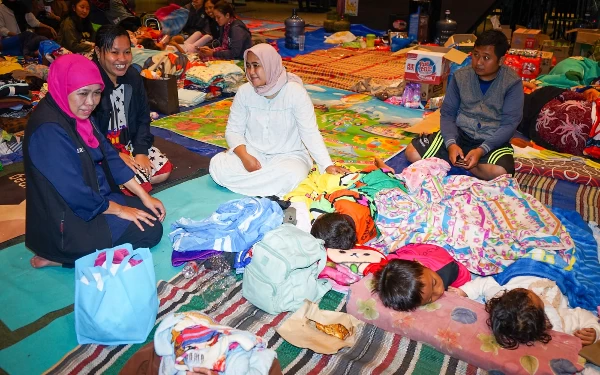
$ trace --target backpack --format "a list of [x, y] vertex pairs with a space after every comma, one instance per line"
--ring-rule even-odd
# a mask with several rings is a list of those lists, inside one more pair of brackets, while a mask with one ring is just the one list
[[326, 252], [322, 241], [305, 232], [291, 224], [282, 224], [281, 226], [265, 234], [264, 238], [253, 246], [251, 263], [244, 270], [242, 289], [243, 296], [250, 302], [262, 310], [270, 314], [276, 314], [287, 311], [295, 311], [303, 304], [305, 299], [317, 302], [332, 286], [327, 279], [317, 279], [326, 264]]

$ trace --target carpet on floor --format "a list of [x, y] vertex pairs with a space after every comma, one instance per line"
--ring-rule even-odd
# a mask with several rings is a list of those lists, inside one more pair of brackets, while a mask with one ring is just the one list
[[[0, 341], [0, 374], [4, 371], [10, 374], [40, 374], [56, 363], [77, 345], [74, 327], [73, 303], [74, 299], [74, 271], [70, 269], [51, 267], [37, 270], [30, 267], [29, 260], [33, 254], [25, 247], [23, 242], [0, 251]], [[199, 220], [209, 216], [223, 202], [241, 197], [215, 184], [209, 176], [204, 176], [180, 184], [155, 195], [166, 207], [167, 215], [163, 224], [165, 228], [162, 239], [158, 245], [151, 249], [154, 263], [157, 280], [170, 280], [182, 269], [171, 266], [172, 247], [168, 237], [171, 223], [183, 217]]]
[[[416, 374], [474, 374], [478, 369], [464, 362], [443, 354], [426, 345], [383, 330], [369, 324], [362, 325], [357, 331], [356, 344], [351, 348], [345, 348], [335, 355], [322, 355], [309, 350], [296, 347], [283, 340], [276, 330], [292, 313], [282, 313], [275, 316], [265, 313], [248, 302], [242, 295], [241, 278], [234, 284], [224, 285], [220, 288], [211, 288], [216, 273], [204, 270], [194, 279], [186, 279], [179, 275], [168, 282], [160, 282], [158, 286], [160, 305], [157, 321], [157, 326], [169, 313], [194, 310], [203, 312], [222, 324], [249, 331], [262, 337], [270, 349], [275, 349], [284, 374], [389, 373]], [[117, 374], [130, 357], [153, 338], [154, 329], [147, 341], [141, 344], [105, 347], [93, 345], [79, 346], [70, 352], [47, 373], [49, 374], [75, 374], [92, 373]], [[318, 304], [321, 309], [335, 311], [344, 311], [346, 296], [330, 290]]]
[[[334, 162], [350, 166], [362, 167], [371, 164], [374, 156], [386, 160], [403, 151], [414, 135], [408, 133], [405, 137], [391, 138], [372, 134], [365, 131], [388, 126], [396, 129], [413, 125], [422, 119], [422, 111], [387, 104], [370, 95], [360, 94], [318, 85], [305, 85], [314, 105], [318, 124], [329, 152]], [[155, 127], [169, 130], [186, 137], [221, 147], [227, 147], [224, 135], [232, 99], [226, 99], [188, 112], [176, 114], [151, 123]]]

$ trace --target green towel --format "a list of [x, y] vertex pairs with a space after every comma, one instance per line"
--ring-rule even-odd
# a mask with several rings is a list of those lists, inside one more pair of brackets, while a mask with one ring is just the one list
[[600, 77], [600, 67], [597, 61], [582, 57], [571, 57], [559, 62], [552, 70], [549, 74], [540, 76], [536, 79], [542, 82], [541, 86], [553, 86], [567, 89], [576, 86], [589, 84], [596, 78]]

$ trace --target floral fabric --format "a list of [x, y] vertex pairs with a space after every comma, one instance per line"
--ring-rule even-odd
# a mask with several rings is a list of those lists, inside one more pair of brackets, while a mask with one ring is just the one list
[[580, 339], [567, 334], [551, 331], [552, 340], [547, 344], [538, 343], [533, 346], [520, 345], [516, 350], [503, 349], [497, 343], [486, 323], [488, 317], [484, 305], [469, 299], [446, 293], [436, 302], [423, 306], [412, 312], [400, 312], [385, 308], [376, 295], [371, 293], [372, 274], [350, 287], [350, 297], [346, 307], [348, 313], [365, 322], [412, 339], [424, 342], [445, 353], [495, 374], [550, 374], [574, 374], [583, 368], [578, 362], [578, 353], [582, 348]]
[[[369, 244], [386, 252], [392, 252], [406, 244], [415, 243], [435, 244], [448, 250], [457, 261], [465, 265], [471, 272], [481, 275], [491, 275], [500, 272], [518, 258], [529, 257], [568, 268], [574, 261], [574, 242], [555, 215], [544, 205], [532, 196], [521, 191], [517, 181], [505, 174], [492, 181], [483, 181], [466, 175], [441, 176], [426, 175], [418, 191], [407, 193], [400, 189], [389, 189], [381, 191], [375, 198], [378, 213], [377, 226], [382, 235], [375, 243]], [[416, 162], [414, 166], [418, 173], [422, 173]], [[441, 164], [446, 162], [437, 159]]]

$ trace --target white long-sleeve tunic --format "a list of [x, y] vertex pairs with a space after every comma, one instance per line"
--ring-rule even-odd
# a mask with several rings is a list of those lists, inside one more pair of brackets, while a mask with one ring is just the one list
[[[210, 174], [217, 183], [239, 193], [252, 196], [284, 195], [295, 188], [308, 174], [314, 160], [322, 174], [328, 166], [333, 165], [317, 125], [314, 107], [306, 90], [300, 83], [288, 82], [272, 100], [257, 94], [251, 84], [247, 83], [240, 87], [232, 104], [225, 135], [229, 148], [227, 152], [216, 155], [210, 162]], [[248, 152], [259, 160], [262, 168], [254, 172], [246, 171], [240, 159], [232, 152], [239, 145], [245, 145]]]
[[474, 279], [459, 288], [464, 291], [470, 299], [476, 299], [480, 296], [484, 297], [486, 301], [494, 297], [503, 291], [507, 291], [518, 288], [529, 289], [538, 295], [544, 303], [545, 308], [545, 312], [555, 331], [571, 334], [580, 329], [587, 328], [593, 328], [596, 332], [596, 341], [600, 340], [600, 325], [597, 318], [590, 312], [584, 309], [578, 308], [569, 308], [568, 300], [562, 293], [554, 281], [548, 279], [531, 276], [519, 276], [512, 279], [504, 285], [499, 285], [493, 277], [485, 277]]

